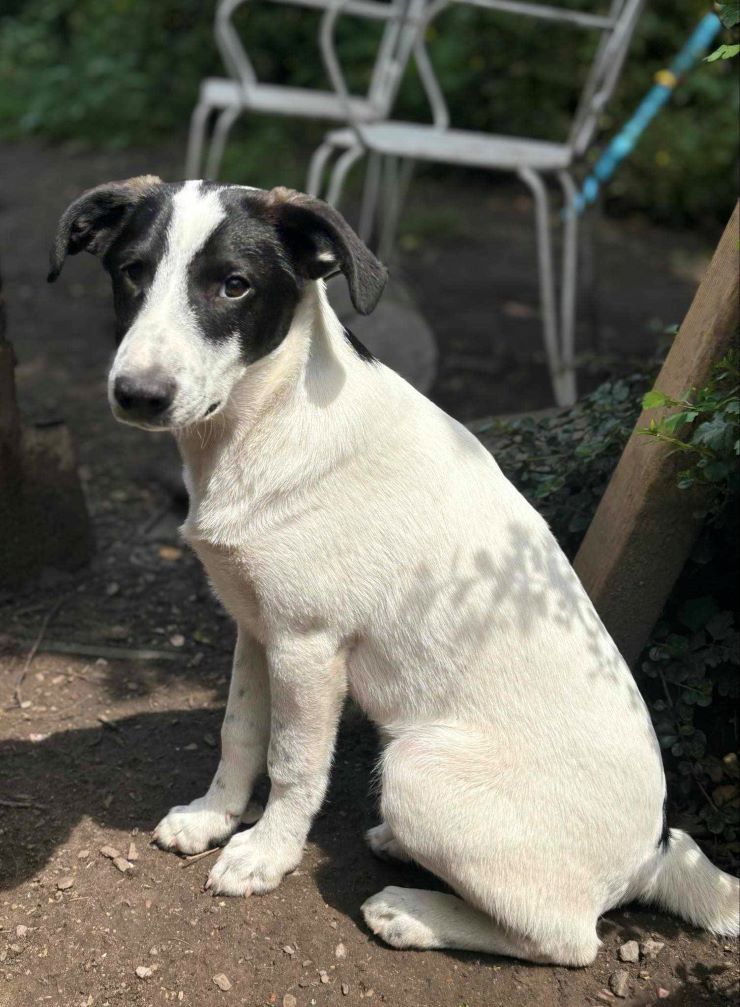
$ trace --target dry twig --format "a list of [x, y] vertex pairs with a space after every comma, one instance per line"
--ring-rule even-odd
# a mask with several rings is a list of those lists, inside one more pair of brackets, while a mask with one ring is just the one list
[[217, 847], [189, 856], [185, 857], [183, 862], [180, 867], [185, 868], [189, 866], [193, 863], [220, 851], [222, 847]]
[[48, 611], [43, 620], [37, 636], [30, 649], [23, 667], [17, 680], [14, 691], [14, 698], [20, 707], [22, 702], [21, 693], [22, 686], [29, 669], [42, 644], [43, 638], [47, 628], [51, 620], [57, 613], [66, 599], [66, 596], [58, 599]]

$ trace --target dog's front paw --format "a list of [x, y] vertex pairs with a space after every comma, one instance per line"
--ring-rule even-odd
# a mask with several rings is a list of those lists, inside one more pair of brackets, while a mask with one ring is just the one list
[[185, 806], [177, 806], [171, 809], [154, 830], [153, 839], [161, 848], [187, 854], [199, 853], [225, 842], [233, 833], [239, 822], [239, 816], [213, 807], [205, 797], [197, 799]]
[[267, 894], [278, 886], [284, 875], [298, 867], [303, 849], [291, 847], [283, 848], [263, 841], [256, 829], [239, 834], [231, 839], [211, 871], [205, 887], [217, 895], [243, 896]]

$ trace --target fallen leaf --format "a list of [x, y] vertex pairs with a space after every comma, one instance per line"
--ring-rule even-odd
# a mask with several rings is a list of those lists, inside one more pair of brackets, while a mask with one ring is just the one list
[[182, 555], [182, 550], [173, 546], [163, 545], [158, 549], [159, 557], [167, 561], [173, 562], [179, 559]]

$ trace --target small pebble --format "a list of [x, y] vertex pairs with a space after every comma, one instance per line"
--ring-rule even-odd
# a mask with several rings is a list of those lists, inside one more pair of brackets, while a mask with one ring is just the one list
[[346, 996], [347, 995], [349, 994], [350, 990], [349, 984], [345, 983], [341, 983], [341, 990], [342, 994]]
[[77, 855], [78, 859], [85, 859], [90, 856], [89, 855], [90, 851], [88, 849], [84, 849], [79, 851]]
[[230, 990], [232, 987], [232, 983], [224, 973], [220, 973], [215, 975], [214, 974], [212, 981], [219, 989], [225, 992]]
[[141, 965], [141, 966], [136, 967], [135, 972], [138, 977], [143, 980], [152, 977], [153, 971], [151, 967]]
[[70, 876], [66, 876], [57, 881], [57, 890], [64, 891], [70, 889], [74, 884], [74, 878]]
[[131, 842], [128, 849], [127, 860], [133, 862], [138, 861], [139, 855], [137, 848], [134, 842]]
[[282, 1003], [282, 1007], [297, 1007], [297, 1000], [295, 996], [291, 993], [287, 993], [283, 996]]
[[630, 978], [629, 973], [625, 970], [618, 970], [609, 977], [609, 986], [611, 990], [617, 997], [626, 998], [628, 994], [630, 982]]
[[347, 954], [347, 950], [345, 944], [341, 942], [336, 945], [335, 951], [335, 957], [338, 959], [342, 959], [346, 958]]
[[104, 845], [99, 849], [99, 853], [103, 856], [109, 859], [113, 860], [122, 856], [122, 855], [118, 849], [110, 845]]
[[655, 959], [664, 947], [664, 942], [663, 942], [650, 939], [641, 943], [640, 950], [643, 956], [647, 959]]
[[320, 970], [319, 973], [320, 982], [323, 984], [327, 984], [330, 982], [330, 978], [325, 970]]
[[169, 637], [169, 642], [173, 647], [178, 648], [183, 647], [186, 641], [184, 635], [179, 633], [175, 633]]
[[660, 999], [664, 999], [669, 998], [670, 992], [667, 988], [659, 987], [657, 991], [657, 997]]
[[618, 956], [621, 961], [631, 963], [636, 963], [639, 961], [640, 949], [637, 941], [633, 940], [624, 943], [618, 950]]
[[20, 924], [16, 926], [16, 938], [24, 938], [28, 931], [28, 927], [24, 925]]
[[295, 954], [295, 949], [290, 945], [286, 945], [282, 947], [282, 951], [287, 955], [291, 956]]

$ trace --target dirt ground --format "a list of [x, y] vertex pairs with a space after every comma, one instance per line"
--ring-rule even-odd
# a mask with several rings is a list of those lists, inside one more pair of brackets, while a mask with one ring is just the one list
[[[178, 151], [89, 156], [22, 143], [0, 149], [0, 244], [21, 403], [27, 422], [66, 419], [75, 438], [98, 550], [90, 566], [73, 575], [50, 571], [20, 593], [0, 595], [0, 1007], [122, 1007], [168, 1003], [304, 1006], [374, 1002], [409, 1007], [517, 1007], [604, 1004], [724, 1005], [737, 999], [738, 966], [735, 946], [634, 906], [608, 915], [599, 925], [603, 946], [593, 967], [577, 971], [454, 952], [398, 952], [372, 938], [358, 914], [362, 900], [387, 884], [430, 886], [435, 882], [414, 869], [381, 863], [363, 846], [362, 831], [377, 820], [369, 781], [377, 752], [374, 731], [353, 707], [345, 713], [328, 799], [312, 831], [302, 866], [269, 896], [244, 900], [215, 899], [202, 890], [213, 857], [189, 862], [149, 846], [148, 834], [171, 805], [188, 801], [205, 790], [215, 765], [234, 632], [177, 533], [184, 506], [170, 440], [114, 424], [105, 401], [105, 371], [112, 352], [110, 294], [95, 262], [86, 258], [70, 262], [55, 289], [43, 284], [48, 243], [59, 210], [83, 188], [102, 180], [154, 169], [172, 177]], [[454, 194], [458, 225], [452, 234], [405, 239], [404, 274], [439, 338], [441, 366], [433, 397], [460, 418], [550, 405], [535, 312], [537, 286], [527, 207], [511, 191], [470, 189]], [[581, 342], [591, 355], [584, 386], [653, 352], [662, 325], [681, 319], [707, 251], [701, 240], [627, 223], [600, 227], [597, 260], [599, 280], [585, 299]], [[658, 957], [623, 964], [617, 954], [624, 941], [662, 941]], [[610, 980], [619, 969], [627, 972], [627, 998], [611, 995]], [[449, 190], [425, 187], [424, 201], [450, 202]], [[98, 851], [111, 844], [123, 855], [118, 866]], [[157, 651], [157, 660], [125, 657], [131, 651]]]

